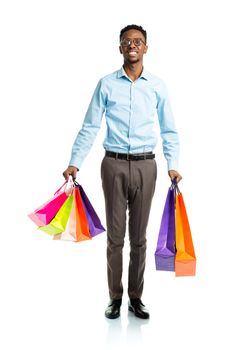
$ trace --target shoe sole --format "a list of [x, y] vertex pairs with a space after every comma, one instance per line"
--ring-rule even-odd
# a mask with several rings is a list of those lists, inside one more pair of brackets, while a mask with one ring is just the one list
[[109, 319], [115, 319], [120, 317], [120, 313], [119, 315], [111, 316], [109, 316], [105, 314], [105, 317]]

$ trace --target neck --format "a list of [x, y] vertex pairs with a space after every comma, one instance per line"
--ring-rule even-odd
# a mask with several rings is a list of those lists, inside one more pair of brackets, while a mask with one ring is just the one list
[[139, 78], [143, 70], [143, 63], [141, 62], [133, 63], [133, 64], [126, 62], [124, 62], [123, 67], [125, 71], [129, 78], [133, 81]]

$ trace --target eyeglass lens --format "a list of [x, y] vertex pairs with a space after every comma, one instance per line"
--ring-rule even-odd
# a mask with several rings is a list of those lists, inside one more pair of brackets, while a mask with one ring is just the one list
[[134, 45], [139, 46], [143, 43], [144, 43], [142, 39], [138, 38], [133, 38], [135, 39], [124, 39], [121, 41], [121, 45], [124, 46], [130, 46], [132, 43], [133, 41]]

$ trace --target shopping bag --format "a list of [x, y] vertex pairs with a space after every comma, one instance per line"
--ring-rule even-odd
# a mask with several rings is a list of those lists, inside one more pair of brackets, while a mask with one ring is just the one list
[[54, 193], [53, 197], [43, 204], [33, 212], [28, 215], [29, 218], [38, 226], [43, 226], [49, 224], [51, 221], [55, 216], [58, 211], [67, 199], [69, 194], [71, 191], [72, 184], [71, 183], [71, 179], [68, 180], [70, 181], [65, 181], [65, 183]]
[[80, 194], [80, 191], [77, 185], [74, 189], [73, 194], [74, 197], [71, 211], [69, 217], [67, 225], [65, 231], [57, 235], [54, 235], [53, 239], [58, 240], [67, 240], [77, 242], [92, 239], [89, 231], [89, 227], [86, 215]]
[[196, 272], [196, 258], [193, 243], [189, 222], [187, 215], [185, 206], [182, 194], [176, 186], [177, 195], [176, 193], [176, 246], [175, 269], [175, 276], [194, 276]]
[[37, 228], [51, 235], [55, 235], [65, 231], [70, 214], [72, 208], [74, 197], [74, 188], [73, 188], [71, 193], [59, 210], [55, 216], [48, 225], [45, 225]]
[[175, 243], [175, 190], [173, 184], [168, 190], [168, 192], [162, 217], [159, 233], [157, 245], [155, 253], [155, 258], [156, 270], [171, 271], [175, 271], [175, 256], [176, 252]]
[[86, 194], [84, 190], [81, 185], [76, 182], [75, 183], [75, 184], [79, 189], [82, 200], [84, 207], [86, 215], [88, 221], [89, 229], [91, 236], [94, 237], [99, 234], [105, 231], [105, 229], [101, 223], [101, 222], [93, 207]]

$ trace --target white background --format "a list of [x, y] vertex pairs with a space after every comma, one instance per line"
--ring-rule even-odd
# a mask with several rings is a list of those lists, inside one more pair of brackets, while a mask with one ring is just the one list
[[[0, 131], [1, 171], [0, 315], [1, 325], [0, 349], [47, 349], [83, 349], [87, 346], [99, 349], [126, 348], [145, 349], [156, 348], [195, 350], [223, 348], [246, 349], [245, 323], [246, 313], [246, 184], [246, 90], [247, 72], [246, 35], [247, 29], [245, 1], [195, 1], [130, 1], [84, 1], [28, 0], [18, 1], [0, 1], [0, 65], [1, 127]], [[120, 319], [113, 321], [106, 320], [103, 314], [108, 301], [106, 277], [106, 233], [90, 241], [78, 243], [53, 241], [50, 236], [38, 230], [26, 215], [47, 200], [63, 182], [62, 173], [69, 161], [72, 144], [80, 127], [97, 81], [103, 76], [120, 68], [123, 60], [118, 50], [118, 38], [121, 28], [131, 23], [140, 24], [147, 30], [149, 49], [144, 62], [146, 68], [166, 81], [180, 137], [181, 146], [179, 171], [184, 176], [180, 186], [184, 196], [198, 260], [196, 277], [175, 278], [174, 274], [155, 271], [154, 254], [160, 222], [169, 181], [160, 141], [155, 151], [158, 164], [158, 177], [148, 229], [148, 250], [143, 300], [150, 311], [150, 321], [142, 321], [128, 314], [126, 289]], [[104, 152], [102, 145], [106, 125], [103, 119], [102, 128], [78, 175], [79, 179], [105, 226], [104, 203], [100, 177], [100, 165]], [[128, 235], [124, 251], [124, 284], [126, 288], [128, 256]]]

